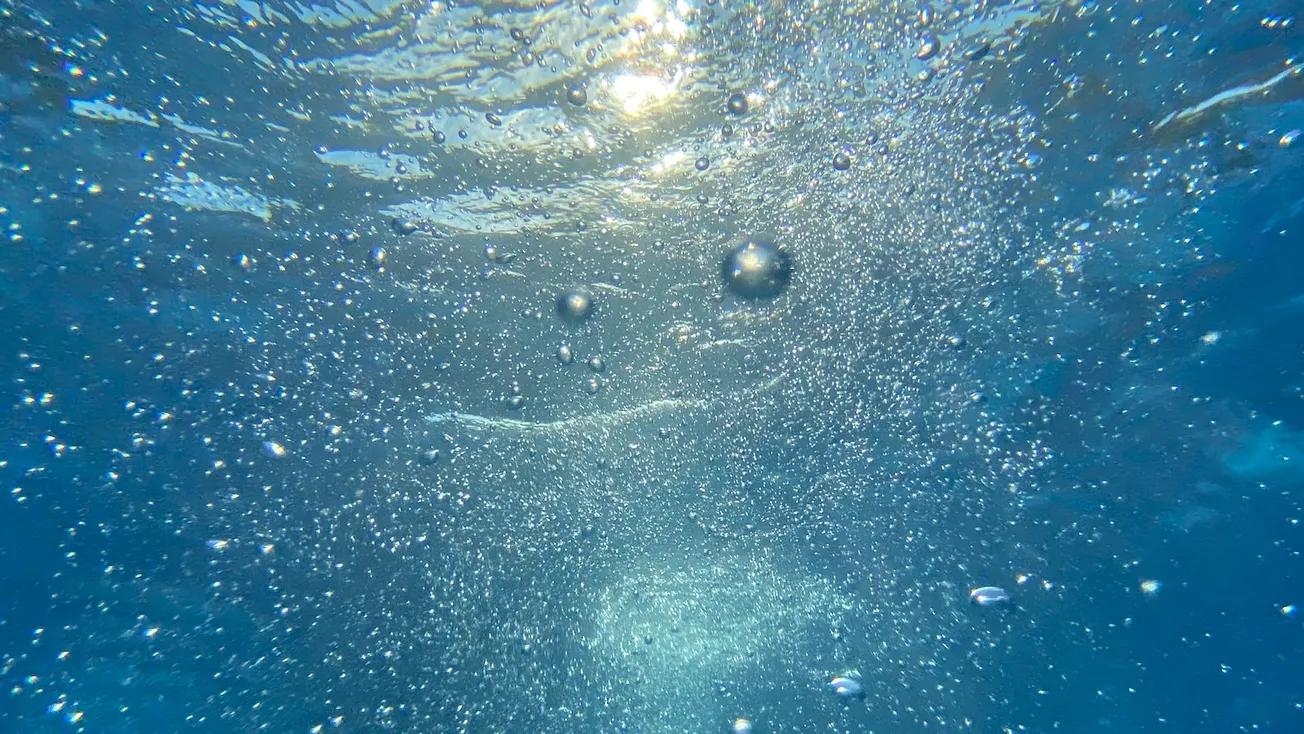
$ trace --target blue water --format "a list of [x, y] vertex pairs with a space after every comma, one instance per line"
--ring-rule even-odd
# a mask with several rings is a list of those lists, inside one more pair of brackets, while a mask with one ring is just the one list
[[[0, 731], [717, 732], [1302, 732], [1304, 727], [1304, 270], [1304, 14], [1293, 2], [869, 4], [630, 0], [583, 3], [0, 3], [0, 334], [9, 408], [0, 429]], [[792, 277], [776, 298], [747, 299], [720, 278], [725, 253], [754, 237], [773, 241], [792, 257]], [[578, 287], [594, 297], [588, 319], [561, 318], [556, 297]], [[1008, 603], [972, 604], [971, 589], [1002, 587]], [[858, 682], [843, 698], [828, 683], [839, 676]]]

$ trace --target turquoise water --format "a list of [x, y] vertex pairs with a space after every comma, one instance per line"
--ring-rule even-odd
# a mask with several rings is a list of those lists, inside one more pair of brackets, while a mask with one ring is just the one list
[[[536, 3], [0, 3], [0, 332], [9, 416], [0, 426], [0, 672], [0, 731], [807, 732], [1293, 732], [1304, 729], [1304, 494], [1304, 294], [1298, 248], [1304, 233], [1304, 19], [1292, 2], [803, 3], [666, 0]], [[725, 260], [748, 241], [759, 259]]]

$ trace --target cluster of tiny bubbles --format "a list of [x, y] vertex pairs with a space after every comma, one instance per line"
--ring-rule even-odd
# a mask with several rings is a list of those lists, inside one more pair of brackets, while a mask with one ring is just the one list
[[[20, 700], [85, 731], [127, 730], [175, 715], [159, 699], [189, 702], [188, 721], [246, 731], [757, 731], [1063, 728], [1041, 701], [1075, 699], [1000, 685], [1003, 654], [1046, 638], [1021, 610], [1054, 593], [1007, 580], [1012, 563], [1050, 564], [1060, 542], [1111, 550], [1123, 521], [1086, 506], [1053, 539], [1019, 521], [1059, 460], [1052, 432], [1070, 418], [1084, 445], [1128, 433], [1117, 397], [1156, 370], [1145, 349], [1171, 343], [1168, 314], [1190, 310], [1151, 285], [1201, 257], [1199, 227], [1168, 235], [1224, 183], [1206, 148], [1243, 157], [1299, 154], [1297, 119], [1244, 150], [1200, 141], [1252, 95], [1195, 96], [1198, 77], [1175, 69], [1182, 95], [1135, 88], [1114, 70], [1172, 69], [1195, 32], [1157, 33], [1162, 8], [1129, 25], [1087, 3], [935, 5], [912, 11], [871, 3], [635, 3], [351, 5], [309, 22], [269, 6], [242, 18], [162, 4], [155, 15], [108, 17], [87, 5], [82, 29], [0, 8], [0, 41], [36, 41], [0, 76], [0, 101], [25, 123], [4, 131], [0, 207], [13, 261], [48, 275], [5, 285], [38, 326], [13, 339], [23, 437], [0, 462], [15, 502], [38, 504], [41, 482], [58, 482], [68, 521], [48, 555], [97, 613], [34, 628], [31, 655], [0, 656]], [[71, 441], [76, 418], [59, 397], [98, 392], [116, 405], [95, 439]], [[116, 187], [67, 168], [48, 145], [75, 146], [74, 162], [131, 160]], [[28, 341], [81, 358], [76, 370], [55, 375]], [[45, 220], [77, 243], [67, 248], [27, 247]], [[126, 29], [185, 28], [185, 49]], [[1091, 381], [1115, 362], [1127, 362], [1126, 389]], [[1056, 411], [1077, 389], [1091, 407], [1078, 416]], [[88, 306], [58, 297], [72, 282], [89, 290]], [[1169, 108], [1181, 125], [1142, 137]], [[55, 633], [68, 640], [69, 656], [43, 655]], [[77, 660], [107, 661], [72, 686]], [[147, 555], [114, 549], [119, 537], [140, 538]], [[1273, 19], [1260, 32], [1294, 33], [1294, 23]], [[1093, 65], [1067, 47], [1095, 48]]]

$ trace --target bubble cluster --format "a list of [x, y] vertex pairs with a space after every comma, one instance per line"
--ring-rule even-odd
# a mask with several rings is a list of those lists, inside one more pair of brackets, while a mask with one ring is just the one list
[[[0, 468], [21, 562], [3, 565], [7, 730], [133, 731], [154, 720], [245, 731], [996, 731], [1295, 730], [1277, 660], [1299, 627], [1287, 584], [1247, 584], [1226, 568], [1291, 579], [1304, 438], [1299, 411], [1296, 251], [1300, 228], [1297, 26], [1283, 3], [1211, 8], [1043, 3], [789, 3], [365, 4], [100, 7], [15, 2], [0, 8], [0, 149], [0, 229], [9, 244], [0, 283], [9, 403]], [[1178, 664], [1195, 686], [1237, 699], [1193, 708], [1157, 695]], [[1235, 599], [1250, 636], [1232, 631], [1207, 599]]]

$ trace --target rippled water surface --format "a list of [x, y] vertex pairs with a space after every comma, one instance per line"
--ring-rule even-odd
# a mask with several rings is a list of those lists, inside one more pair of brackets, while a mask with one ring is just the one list
[[[0, 730], [18, 732], [1296, 732], [1304, 727], [1304, 350], [1304, 11], [1294, 1], [946, 2], [618, 0], [525, 2], [0, 2], [0, 349], [8, 404], [0, 432]], [[792, 269], [746, 285], [730, 271], [781, 256]]]

